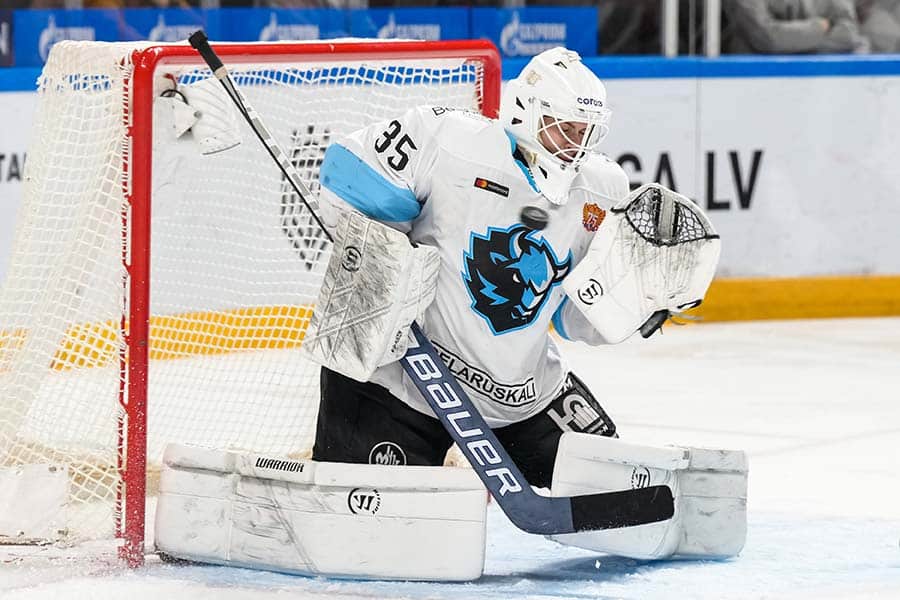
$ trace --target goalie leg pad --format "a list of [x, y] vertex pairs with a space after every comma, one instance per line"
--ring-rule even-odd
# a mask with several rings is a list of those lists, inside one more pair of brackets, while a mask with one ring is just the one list
[[692, 558], [723, 558], [737, 555], [744, 546], [746, 536], [747, 460], [744, 452], [684, 447], [659, 448], [628, 443], [617, 439], [578, 433], [565, 433], [561, 439], [554, 469], [552, 496], [567, 496], [637, 488], [652, 485], [669, 485], [675, 498], [675, 512], [672, 518], [662, 522], [610, 530], [551, 536], [556, 542], [606, 553], [642, 559], [661, 559], [676, 556]]
[[69, 485], [69, 473], [66, 465], [46, 464], [28, 464], [14, 467], [0, 467], [0, 544], [34, 543], [43, 540], [64, 541], [68, 533], [65, 526]]
[[486, 493], [476, 475], [469, 469], [329, 463], [173, 445], [166, 448], [155, 522], [156, 550], [174, 557], [193, 561], [306, 575], [383, 579], [465, 581], [479, 578], [484, 566]]

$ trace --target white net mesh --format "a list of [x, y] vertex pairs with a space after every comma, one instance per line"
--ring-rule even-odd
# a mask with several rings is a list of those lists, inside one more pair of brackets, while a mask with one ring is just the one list
[[[26, 173], [26, 198], [20, 214], [8, 278], [0, 294], [0, 469], [35, 463], [57, 463], [70, 469], [72, 519], [64, 536], [71, 540], [112, 536], [119, 479], [117, 468], [117, 423], [121, 415], [119, 392], [125, 380], [120, 354], [126, 342], [120, 330], [127, 319], [126, 289], [145, 283], [129, 279], [122, 261], [134, 242], [126, 235], [131, 211], [123, 191], [131, 187], [132, 160], [126, 124], [134, 109], [124, 91], [131, 81], [130, 51], [136, 46], [65, 42], [55, 45], [41, 79], [39, 103]], [[154, 131], [150, 303], [148, 464], [157, 463], [168, 441], [298, 455], [311, 449], [318, 395], [318, 369], [302, 360], [298, 352], [330, 249], [315, 224], [247, 125], [241, 122], [242, 143], [233, 150], [202, 157], [190, 142], [173, 141], [167, 132]], [[294, 162], [312, 192], [318, 191], [317, 172], [326, 145], [338, 136], [421, 103], [479, 108], [483, 72], [480, 63], [455, 59], [377, 60], [316, 64], [293, 53], [290, 58], [230, 68], [233, 78]], [[170, 73], [183, 86], [211, 75], [204, 67], [159, 67], [155, 81]]]

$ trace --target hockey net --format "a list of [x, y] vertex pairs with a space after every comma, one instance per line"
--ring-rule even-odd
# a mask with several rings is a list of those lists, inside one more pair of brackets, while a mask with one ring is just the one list
[[[157, 467], [168, 441], [300, 456], [311, 450], [318, 400], [318, 368], [304, 361], [298, 353], [329, 252], [327, 241], [245, 123], [240, 123], [242, 144], [209, 157], [153, 126], [161, 90], [212, 76], [190, 47], [63, 42], [54, 46], [39, 81], [38, 104], [28, 158], [25, 191], [6, 282], [0, 291], [0, 483], [0, 539], [5, 542], [50, 541], [69, 544], [91, 539], [124, 538], [120, 554], [134, 565], [142, 561], [147, 474]], [[425, 104], [474, 108], [493, 116], [497, 111], [500, 75], [496, 50], [485, 42], [357, 42], [215, 45], [237, 83], [286, 151], [313, 193], [318, 190], [317, 173], [326, 146], [338, 136], [411, 107]], [[65, 488], [58, 499], [47, 490]]]

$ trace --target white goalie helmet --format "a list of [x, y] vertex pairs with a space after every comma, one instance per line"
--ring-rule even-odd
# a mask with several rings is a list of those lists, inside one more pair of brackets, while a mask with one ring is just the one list
[[569, 185], [580, 167], [608, 134], [611, 112], [608, 108], [605, 85], [583, 64], [577, 52], [558, 47], [543, 52], [532, 58], [517, 78], [507, 82], [501, 99], [500, 118], [505, 128], [516, 140], [519, 147], [523, 149], [538, 187], [551, 202], [562, 203], [566, 199]]

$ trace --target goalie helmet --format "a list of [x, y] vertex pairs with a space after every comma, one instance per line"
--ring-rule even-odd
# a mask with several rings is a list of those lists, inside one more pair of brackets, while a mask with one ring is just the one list
[[525, 155], [539, 189], [551, 201], [558, 204], [565, 202], [569, 187], [579, 168], [607, 135], [611, 112], [607, 107], [606, 89], [602, 82], [584, 65], [576, 52], [557, 47], [533, 57], [517, 78], [508, 82], [501, 98], [500, 117], [505, 129], [513, 136]]

